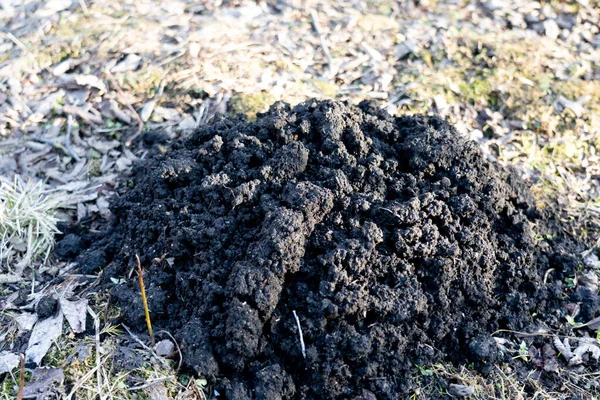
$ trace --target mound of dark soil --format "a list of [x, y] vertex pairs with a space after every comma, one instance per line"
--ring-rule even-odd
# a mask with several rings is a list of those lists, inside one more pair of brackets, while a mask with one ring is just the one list
[[[409, 369], [437, 358], [474, 363], [484, 371], [501, 357], [490, 334], [499, 329], [525, 330], [531, 325], [533, 312], [549, 320], [559, 317], [558, 289], [543, 285], [541, 277], [549, 268], [572, 275], [577, 261], [554, 245], [553, 252], [538, 245], [535, 234], [552, 228], [534, 207], [522, 182], [511, 173], [493, 166], [483, 158], [476, 144], [460, 137], [444, 120], [431, 117], [391, 117], [368, 102], [356, 107], [343, 103], [310, 101], [293, 108], [280, 102], [252, 123], [243, 118], [222, 117], [184, 141], [176, 142], [170, 152], [144, 162], [138, 168], [134, 187], [112, 202], [115, 219], [110, 232], [80, 259], [84, 268], [97, 266], [100, 259], [111, 262], [104, 275], [108, 277], [127, 276], [134, 264], [134, 254], [141, 255], [154, 325], [167, 328], [182, 342], [185, 362], [214, 383], [221, 399], [277, 399], [358, 398], [397, 399], [410, 389]], [[143, 311], [136, 278], [111, 289], [130, 323], [144, 331]], [[306, 348], [303, 355], [298, 325]]]

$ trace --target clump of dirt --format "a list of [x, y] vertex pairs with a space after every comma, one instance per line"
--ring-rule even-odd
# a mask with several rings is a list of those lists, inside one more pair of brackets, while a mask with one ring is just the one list
[[[212, 381], [223, 399], [275, 399], [360, 398], [395, 399], [410, 390], [410, 369], [439, 358], [459, 362], [471, 362], [484, 371], [502, 358], [490, 333], [500, 329], [525, 330], [531, 327], [534, 312], [550, 323], [561, 316], [559, 301], [560, 288], [542, 283], [542, 275], [552, 267], [555, 274], [573, 274], [578, 261], [558, 238], [551, 246], [541, 246], [535, 235], [562, 232], [560, 227], [536, 210], [523, 183], [515, 175], [484, 160], [477, 145], [459, 136], [447, 122], [435, 117], [392, 117], [369, 102], [354, 106], [345, 103], [308, 101], [293, 108], [280, 102], [250, 123], [243, 117], [222, 117], [174, 145], [170, 151], [139, 164], [133, 187], [111, 202], [115, 218], [109, 231], [80, 259], [84, 268], [94, 269], [100, 259], [110, 262], [105, 278], [129, 276], [136, 252], [142, 259], [153, 324], [168, 328], [183, 345], [185, 363]], [[111, 288], [128, 322], [143, 331], [144, 319], [136, 278]], [[298, 323], [305, 349], [303, 353]]]

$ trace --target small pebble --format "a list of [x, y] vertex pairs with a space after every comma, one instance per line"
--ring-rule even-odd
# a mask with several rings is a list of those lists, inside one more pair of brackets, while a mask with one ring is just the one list
[[155, 349], [156, 353], [160, 356], [168, 356], [173, 353], [174, 348], [174, 344], [170, 340], [166, 339], [160, 341], [156, 344]]

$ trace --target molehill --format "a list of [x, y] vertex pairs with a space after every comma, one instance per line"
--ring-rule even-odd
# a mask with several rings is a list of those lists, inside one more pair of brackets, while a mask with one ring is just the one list
[[[562, 234], [561, 226], [535, 208], [522, 181], [512, 173], [485, 160], [476, 144], [462, 137], [445, 121], [436, 117], [414, 116], [392, 117], [370, 102], [357, 106], [331, 101], [309, 101], [294, 107], [279, 102], [251, 123], [244, 117], [219, 117], [187, 138], [174, 143], [169, 151], [138, 164], [130, 187], [112, 201], [113, 221], [78, 259], [85, 273], [105, 265], [104, 277], [127, 322], [142, 333], [146, 326], [136, 278], [130, 274], [137, 253], [142, 260], [153, 323], [172, 332], [182, 345], [185, 364], [207, 378], [224, 399], [281, 399], [359, 398], [396, 399], [411, 390], [410, 370], [432, 361], [469, 362], [485, 372], [501, 358], [491, 334], [500, 329], [525, 330], [533, 326], [532, 313], [550, 324], [560, 316], [560, 287], [542, 283], [544, 272], [553, 267], [555, 276], [573, 275], [577, 264], [571, 242], [555, 239], [551, 246], [541, 246], [535, 235]], [[69, 246], [75, 239], [71, 235], [57, 246], [57, 251], [76, 253]]]

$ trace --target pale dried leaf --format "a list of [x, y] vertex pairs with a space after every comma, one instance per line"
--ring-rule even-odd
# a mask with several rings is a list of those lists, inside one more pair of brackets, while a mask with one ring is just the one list
[[89, 87], [98, 89], [100, 92], [104, 93], [108, 92], [106, 86], [102, 80], [97, 77], [93, 75], [71, 74], [65, 74], [57, 78], [57, 83], [62, 86], [72, 88]]
[[153, 111], [157, 101], [151, 100], [144, 104], [144, 105], [139, 115], [142, 120], [142, 121], [147, 122], [150, 117]]
[[591, 356], [596, 360], [600, 359], [600, 347], [598, 347], [597, 343], [590, 341], [585, 340], [581, 340], [579, 346], [575, 349], [573, 353], [574, 353], [575, 357], [582, 358], [583, 355], [587, 353], [591, 353]]
[[139, 67], [142, 57], [136, 54], [129, 54], [121, 61], [114, 66], [111, 70], [111, 72], [116, 73], [136, 70]]
[[14, 319], [17, 324], [19, 332], [25, 332], [30, 331], [38, 320], [38, 317], [36, 313], [30, 313], [24, 312], [14, 317]]
[[565, 338], [563, 343], [557, 335], [553, 337], [553, 342], [556, 349], [564, 356], [567, 361], [571, 360], [574, 356], [573, 352], [572, 352], [570, 344], [568, 338]]
[[27, 360], [36, 364], [39, 365], [54, 341], [61, 335], [63, 324], [63, 314], [61, 310], [57, 315], [38, 322], [35, 326], [30, 337], [26, 356]]
[[196, 128], [196, 122], [194, 118], [192, 117], [185, 117], [178, 125], [178, 129], [183, 130], [191, 130]]
[[579, 285], [589, 289], [590, 290], [595, 293], [598, 291], [599, 283], [598, 277], [596, 273], [590, 272], [586, 272], [578, 271], [576, 276], [577, 280], [577, 285]]
[[450, 384], [448, 388], [448, 393], [453, 396], [463, 397], [470, 396], [474, 393], [475, 389], [473, 386], [462, 385], [456, 384]]
[[63, 369], [59, 368], [36, 368], [33, 372], [30, 380], [28, 384], [24, 386], [23, 393], [23, 399], [34, 398], [38, 399], [53, 398], [52, 394], [54, 389], [63, 383], [65, 378]]
[[80, 333], [85, 331], [86, 327], [86, 322], [88, 299], [83, 299], [75, 301], [71, 301], [61, 298], [59, 302], [60, 306], [65, 318], [68, 322], [70, 326], [74, 333]]
[[94, 138], [93, 138], [89, 140], [89, 142], [90, 146], [101, 153], [104, 154], [108, 153], [109, 151], [114, 149], [120, 146], [120, 142], [115, 140], [111, 141], [107, 141]]
[[9, 372], [18, 367], [20, 361], [20, 357], [16, 354], [6, 351], [2, 351], [0, 354], [0, 375]]
[[573, 101], [568, 99], [561, 95], [559, 95], [557, 99], [557, 103], [564, 108], [567, 109], [571, 110], [578, 117], [579, 117], [585, 112], [585, 108], [581, 104], [576, 101]]
[[105, 218], [109, 218], [111, 216], [110, 205], [108, 201], [103, 197], [99, 197], [96, 202], [100, 215]]
[[585, 264], [589, 267], [593, 269], [600, 269], [600, 260], [596, 254], [595, 253], [591, 253], [586, 257], [584, 259]]
[[170, 399], [170, 397], [167, 389], [164, 385], [164, 384], [160, 382], [155, 384], [154, 384], [147, 387], [146, 390], [151, 400], [166, 400]]

